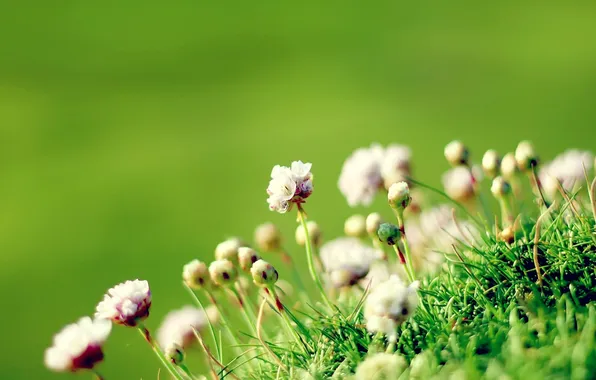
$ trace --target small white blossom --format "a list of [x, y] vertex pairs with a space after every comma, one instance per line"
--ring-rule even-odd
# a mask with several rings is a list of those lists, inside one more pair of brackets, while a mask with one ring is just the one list
[[203, 287], [209, 284], [210, 278], [207, 265], [197, 259], [196, 259], [183, 266], [183, 279], [186, 284], [190, 287], [194, 289], [198, 289]]
[[312, 175], [311, 171], [312, 164], [299, 161], [293, 161], [290, 168], [283, 166], [276, 165], [271, 172], [271, 179], [267, 191], [269, 197], [267, 201], [271, 210], [281, 213], [287, 212], [294, 203], [304, 203], [306, 198], [310, 196], [313, 190]]
[[104, 319], [99, 319], [93, 320], [88, 317], [83, 317], [76, 323], [70, 324], [66, 326], [58, 333], [53, 337], [53, 345], [45, 351], [45, 365], [51, 370], [59, 372], [74, 371], [82, 369], [91, 369], [99, 362], [103, 359], [103, 355], [102, 346], [109, 335], [111, 330], [111, 321]]
[[463, 164], [467, 164], [469, 156], [468, 150], [464, 144], [461, 141], [455, 140], [445, 146], [444, 153], [445, 157], [450, 164], [454, 166], [458, 166]]
[[338, 288], [340, 287], [353, 285], [368, 274], [371, 264], [376, 260], [381, 258], [382, 252], [364, 244], [358, 238], [348, 237], [343, 237], [331, 241], [323, 245], [320, 250], [320, 255], [323, 266], [331, 281], [331, 285]]
[[443, 175], [442, 181], [446, 194], [450, 197], [459, 202], [463, 202], [468, 200], [475, 196], [475, 185], [476, 181], [473, 173], [468, 167], [462, 166], [458, 166], [451, 169]]
[[360, 148], [354, 151], [346, 160], [343, 165], [339, 179], [338, 186], [342, 194], [346, 197], [348, 204], [352, 207], [359, 205], [370, 205], [378, 191], [383, 185], [383, 181], [380, 168], [383, 151], [379, 145], [374, 145], [369, 148]]
[[195, 339], [193, 328], [199, 332], [207, 328], [210, 320], [209, 315], [215, 318], [217, 311], [214, 306], [208, 307], [206, 312], [193, 306], [188, 305], [179, 309], [171, 311], [166, 315], [156, 333], [157, 340], [159, 344], [164, 350], [175, 344], [183, 348], [187, 348], [191, 346]]
[[419, 285], [417, 281], [407, 286], [402, 281], [397, 275], [392, 275], [388, 280], [379, 284], [372, 289], [365, 302], [364, 309], [364, 316], [366, 320], [367, 330], [372, 333], [381, 333], [386, 336], [391, 341], [397, 341], [397, 327], [413, 314], [418, 304], [417, 290]]
[[281, 247], [281, 239], [282, 241], [281, 233], [278, 228], [275, 224], [269, 222], [258, 226], [255, 231], [255, 241], [259, 249], [264, 252], [271, 252], [279, 250]]
[[367, 231], [366, 230], [366, 218], [362, 215], [356, 214], [347, 218], [344, 224], [344, 232], [347, 236], [356, 237], [362, 237], [366, 236]]
[[215, 258], [218, 260], [228, 260], [234, 263], [238, 263], [238, 251], [240, 247], [244, 246], [244, 243], [238, 238], [234, 237], [226, 240], [218, 244], [215, 249]]
[[501, 174], [506, 180], [510, 180], [518, 173], [518, 169], [517, 162], [513, 153], [509, 152], [502, 157], [501, 164]]
[[530, 169], [538, 163], [538, 158], [536, 154], [532, 143], [528, 141], [521, 141], [516, 148], [514, 156], [519, 170], [522, 171], [526, 171]]
[[357, 366], [354, 378], [360, 380], [398, 380], [403, 372], [409, 367], [404, 357], [398, 354], [393, 354], [381, 352], [370, 355], [370, 354]]
[[[316, 246], [320, 245], [321, 239], [321, 230], [318, 224], [314, 221], [307, 221], [306, 225], [307, 225], [308, 234], [312, 243]], [[306, 242], [306, 237], [304, 232], [304, 228], [300, 225], [298, 225], [295, 232], [295, 237], [297, 244], [301, 246], [305, 246]]]
[[486, 151], [482, 159], [482, 168], [485, 174], [490, 177], [494, 177], [498, 174], [500, 167], [500, 158], [497, 151], [491, 149]]
[[411, 151], [409, 147], [397, 144], [390, 144], [384, 151], [383, 158], [380, 167], [381, 176], [385, 187], [387, 190], [393, 184], [397, 182], [406, 181], [408, 176], [410, 175], [410, 169]]
[[405, 209], [410, 203], [412, 199], [410, 195], [410, 191], [409, 187], [407, 183], [403, 181], [394, 183], [389, 187], [388, 194], [388, 201], [391, 207], [397, 209]]
[[584, 166], [587, 173], [591, 173], [590, 172], [594, 163], [594, 155], [590, 152], [573, 149], [566, 151], [558, 156], [552, 161], [543, 166], [539, 174], [539, 179], [546, 194], [552, 199], [559, 192], [557, 182], [558, 181], [566, 192], [572, 192], [578, 188], [581, 184], [585, 183]]
[[368, 215], [366, 219], [366, 229], [368, 234], [376, 239], [377, 237], [377, 231], [379, 227], [382, 223], [383, 222], [382, 218], [380, 214], [375, 212]]
[[97, 306], [95, 316], [97, 318], [111, 319], [114, 323], [130, 326], [136, 326], [138, 322], [148, 317], [151, 304], [151, 294], [148, 281], [134, 280], [119, 284], [112, 288], [104, 295], [104, 299]]
[[491, 187], [491, 191], [494, 197], [498, 199], [502, 198], [506, 195], [510, 193], [511, 189], [511, 187], [509, 183], [504, 180], [502, 176], [498, 176], [493, 179]]

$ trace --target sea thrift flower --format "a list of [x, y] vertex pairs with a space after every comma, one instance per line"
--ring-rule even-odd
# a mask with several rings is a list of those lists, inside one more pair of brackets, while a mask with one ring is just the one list
[[459, 202], [464, 202], [469, 200], [475, 196], [475, 181], [473, 173], [468, 167], [462, 166], [458, 166], [451, 169], [443, 175], [442, 181], [446, 194], [450, 197]]
[[407, 183], [402, 181], [393, 184], [389, 187], [388, 196], [388, 201], [391, 207], [395, 209], [402, 210], [406, 208], [410, 204], [411, 200], [410, 192], [409, 187]]
[[388, 280], [378, 285], [372, 289], [365, 302], [364, 309], [364, 316], [366, 320], [367, 330], [372, 333], [381, 333], [386, 336], [391, 343], [397, 341], [397, 326], [403, 322], [413, 314], [417, 306], [418, 302], [417, 290], [419, 285], [417, 280], [407, 287], [397, 275], [392, 275]]
[[281, 233], [275, 224], [271, 223], [264, 223], [256, 228], [255, 233], [255, 240], [258, 247], [261, 251], [266, 252], [273, 252], [279, 250], [281, 247]]
[[53, 345], [45, 351], [45, 365], [51, 370], [59, 372], [73, 372], [83, 369], [92, 369], [95, 365], [103, 360], [102, 346], [109, 335], [111, 330], [111, 322], [106, 319], [99, 319], [93, 320], [88, 317], [83, 317], [76, 323], [70, 324], [66, 326], [58, 333], [53, 337]]
[[469, 152], [465, 145], [461, 141], [455, 140], [446, 145], [444, 152], [445, 157], [452, 166], [467, 165], [469, 157]]
[[183, 268], [183, 280], [190, 288], [195, 289], [199, 289], [204, 287], [210, 283], [210, 277], [207, 266], [205, 263], [196, 259], [186, 264]]
[[118, 324], [132, 327], [136, 326], [139, 322], [148, 317], [151, 304], [151, 294], [148, 281], [137, 280], [131, 281], [127, 281], [109, 289], [103, 300], [97, 306], [95, 316], [97, 318], [109, 319]]
[[228, 260], [216, 260], [210, 264], [209, 269], [210, 276], [212, 281], [217, 285], [221, 286], [225, 286], [232, 285], [235, 281], [238, 276], [237, 272], [232, 262]]
[[375, 212], [368, 215], [366, 219], [366, 230], [370, 237], [371, 236], [376, 236], [379, 228], [382, 222], [382, 218], [380, 214]]
[[367, 355], [366, 359], [357, 366], [354, 379], [379, 380], [398, 380], [403, 372], [409, 367], [404, 357], [398, 354], [393, 354], [381, 352], [370, 355]]
[[257, 252], [253, 249], [248, 247], [240, 247], [238, 250], [238, 254], [239, 264], [241, 269], [246, 272], [250, 271], [251, 266], [258, 260], [261, 259]]
[[[308, 234], [314, 246], [319, 246], [321, 239], [321, 231], [319, 226], [316, 222], [312, 221], [307, 221]], [[295, 237], [297, 244], [301, 246], [305, 246], [306, 242], [306, 238], [303, 227], [299, 225], [296, 230]]]
[[343, 237], [331, 241], [323, 245], [320, 250], [320, 256], [323, 266], [331, 281], [331, 285], [337, 288], [341, 287], [354, 285], [368, 274], [372, 263], [376, 260], [380, 259], [382, 254], [377, 250], [362, 243], [358, 238], [350, 237]]
[[219, 317], [216, 307], [212, 305], [207, 307], [205, 311], [199, 309], [193, 306], [187, 305], [180, 309], [174, 310], [168, 313], [164, 318], [156, 334], [159, 345], [165, 350], [172, 345], [176, 345], [184, 349], [191, 346], [195, 340], [195, 337], [193, 329], [199, 332], [203, 331], [208, 325], [210, 321], [215, 324]]
[[382, 147], [378, 144], [374, 144], [369, 148], [360, 148], [353, 152], [344, 163], [342, 169], [338, 182], [338, 186], [342, 194], [346, 197], [348, 204], [352, 207], [359, 205], [370, 205], [378, 191], [383, 185], [383, 179], [381, 173], [381, 162], [384, 152]]
[[391, 144], [384, 151], [380, 166], [381, 176], [383, 180], [385, 188], [388, 189], [394, 183], [402, 181], [406, 181], [408, 176], [410, 176], [410, 167], [411, 151], [407, 146], [395, 144]]
[[490, 150], [486, 151], [482, 159], [482, 168], [485, 174], [489, 177], [494, 178], [498, 174], [500, 167], [500, 159], [498, 153], [494, 150]]
[[588, 174], [591, 171], [594, 157], [592, 153], [588, 151], [582, 151], [573, 149], [566, 151], [558, 156], [552, 161], [542, 167], [539, 174], [539, 178], [546, 194], [553, 199], [559, 191], [557, 182], [559, 182], [565, 191], [572, 192], [578, 188], [581, 184], [585, 183], [584, 168]]
[[276, 165], [271, 172], [271, 179], [267, 191], [269, 195], [268, 202], [271, 210], [281, 213], [285, 213], [291, 208], [293, 204], [301, 204], [310, 196], [313, 190], [311, 167], [312, 163], [304, 163], [301, 161], [294, 161], [290, 168], [282, 166]]
[[538, 158], [535, 152], [533, 145], [528, 141], [521, 141], [518, 145], [515, 151], [515, 158], [519, 171], [525, 171], [529, 170], [538, 164]]
[[491, 187], [491, 191], [495, 198], [499, 199], [502, 198], [511, 192], [511, 187], [508, 182], [505, 181], [502, 176], [498, 176], [493, 179], [493, 181]]
[[505, 179], [510, 180], [518, 173], [518, 169], [517, 162], [513, 153], [508, 153], [501, 159], [501, 171], [502, 175]]
[[389, 245], [395, 245], [401, 237], [401, 233], [397, 225], [389, 223], [382, 223], [377, 231], [377, 235], [380, 241]]
[[366, 236], [367, 231], [366, 230], [366, 220], [363, 215], [355, 214], [346, 219], [344, 226], [344, 231], [347, 236], [356, 237], [362, 237]]
[[238, 249], [244, 245], [242, 241], [238, 238], [231, 238], [220, 243], [216, 246], [215, 253], [215, 258], [218, 260], [228, 260], [234, 263], [238, 263]]
[[253, 264], [250, 270], [253, 280], [256, 285], [261, 287], [265, 287], [274, 285], [277, 281], [279, 277], [277, 270], [269, 263], [261, 259]]

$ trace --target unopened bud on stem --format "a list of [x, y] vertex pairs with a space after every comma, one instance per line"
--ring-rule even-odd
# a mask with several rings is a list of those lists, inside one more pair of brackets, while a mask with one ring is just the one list
[[461, 141], [455, 140], [446, 145], [444, 152], [445, 157], [449, 163], [453, 166], [463, 165], [467, 165], [469, 157], [469, 152], [465, 145]]
[[265, 223], [257, 227], [255, 231], [255, 240], [258, 247], [262, 252], [273, 252], [279, 250], [281, 247], [281, 234], [279, 230], [275, 224], [271, 223]]
[[489, 149], [491, 150], [486, 151], [482, 159], [482, 168], [485, 174], [489, 177], [493, 178], [498, 175], [500, 168], [500, 158], [498, 154], [495, 150]]
[[393, 245], [397, 244], [398, 240], [400, 239], [401, 235], [400, 231], [397, 225], [389, 223], [382, 223], [379, 227], [377, 231], [377, 235], [380, 241], [388, 244], [389, 245]]
[[366, 230], [366, 218], [362, 215], [357, 214], [349, 217], [345, 222], [344, 227], [344, 231], [347, 236], [356, 237], [362, 237], [366, 236], [367, 231]]
[[233, 285], [236, 280], [237, 276], [237, 272], [232, 262], [228, 260], [216, 260], [210, 264], [209, 269], [210, 276], [212, 281], [217, 285], [222, 286], [228, 286]]
[[397, 210], [403, 210], [410, 204], [411, 200], [410, 191], [409, 187], [407, 183], [402, 181], [391, 185], [388, 191], [388, 201], [391, 207]]
[[253, 264], [250, 270], [254, 283], [258, 286], [262, 287], [266, 287], [274, 285], [277, 281], [279, 277], [277, 270], [269, 263], [261, 259]]
[[[320, 245], [321, 235], [321, 231], [319, 226], [316, 222], [312, 221], [308, 221], [306, 224], [311, 242], [316, 246]], [[305, 246], [306, 242], [306, 238], [305, 234], [304, 229], [300, 224], [296, 230], [295, 237], [297, 244], [301, 246]]]
[[242, 270], [246, 272], [249, 272], [253, 263], [260, 259], [260, 257], [257, 252], [253, 249], [248, 247], [240, 247], [238, 250], [238, 255], [239, 265]]

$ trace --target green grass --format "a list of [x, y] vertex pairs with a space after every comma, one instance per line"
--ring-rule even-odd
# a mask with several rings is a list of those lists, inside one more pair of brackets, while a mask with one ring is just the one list
[[[168, 310], [190, 302], [177, 284], [182, 264], [195, 257], [210, 259], [216, 244], [232, 233], [249, 238], [255, 225], [272, 219], [291, 237], [294, 221], [271, 214], [266, 208], [264, 191], [271, 166], [295, 159], [313, 161], [317, 182], [309, 213], [323, 225], [328, 238], [340, 234], [343, 219], [352, 212], [340, 197], [336, 183], [342, 161], [355, 148], [373, 141], [406, 143], [414, 149], [416, 178], [437, 185], [443, 145], [457, 136], [476, 148], [473, 157], [479, 158], [484, 149], [512, 150], [514, 141], [531, 137], [546, 160], [567, 147], [592, 148], [596, 111], [593, 106], [596, 8], [591, 4], [415, 4], [305, 3], [298, 7], [271, 2], [206, 4], [184, 1], [167, 4], [151, 1], [106, 2], [94, 5], [65, 0], [50, 4], [33, 1], [0, 3], [0, 200], [0, 297], [5, 311], [0, 318], [5, 344], [0, 357], [0, 377], [10, 379], [61, 379], [43, 368], [42, 357], [52, 335], [66, 323], [91, 313], [104, 290], [123, 280], [138, 277], [150, 280], [156, 297], [149, 326], [154, 327]], [[104, 370], [108, 378], [153, 378], [159, 366], [134, 333], [116, 328], [108, 345]]]

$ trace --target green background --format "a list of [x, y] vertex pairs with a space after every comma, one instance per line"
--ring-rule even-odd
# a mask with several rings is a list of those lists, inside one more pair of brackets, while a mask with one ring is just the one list
[[[106, 289], [125, 279], [149, 279], [155, 299], [148, 325], [154, 329], [168, 310], [190, 302], [180, 285], [181, 265], [195, 257], [209, 260], [218, 241], [235, 234], [251, 240], [254, 226], [268, 220], [278, 223], [291, 240], [295, 224], [294, 216], [268, 212], [265, 192], [271, 167], [298, 159], [313, 162], [316, 190], [306, 206], [310, 216], [321, 223], [328, 238], [340, 234], [344, 218], [352, 213], [335, 185], [343, 161], [353, 149], [375, 141], [408, 143], [413, 149], [416, 177], [436, 185], [447, 166], [441, 154], [445, 144], [456, 137], [469, 144], [476, 159], [487, 149], [512, 150], [520, 139], [532, 139], [543, 157], [549, 158], [569, 147], [594, 149], [596, 110], [596, 6], [587, 2], [555, 4], [421, 2], [405, 5], [397, 2], [285, 2], [113, 1], [25, 1], [4, 1], [0, 6], [0, 312], [3, 339], [0, 372], [1, 379], [66, 379], [68, 375], [52, 374], [43, 368], [43, 352], [54, 334], [65, 324], [92, 312]], [[158, 363], [135, 331], [116, 326], [106, 348], [106, 362], [100, 367], [107, 379], [156, 379]], [[374, 205], [382, 210], [382, 199]]]

